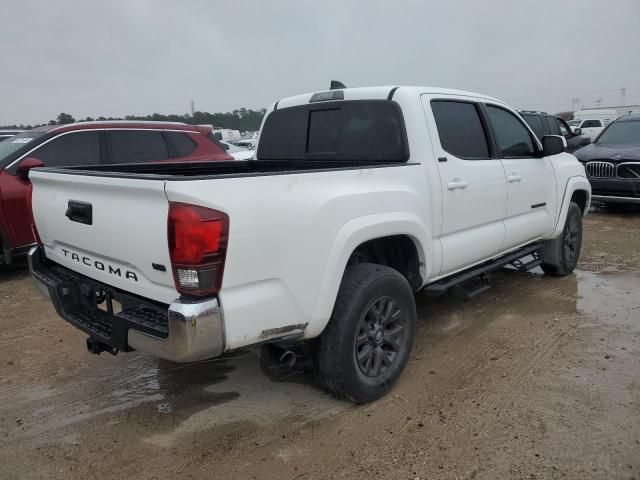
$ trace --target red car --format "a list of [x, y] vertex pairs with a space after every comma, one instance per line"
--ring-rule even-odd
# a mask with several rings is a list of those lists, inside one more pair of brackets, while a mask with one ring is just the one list
[[31, 230], [32, 220], [30, 205], [31, 186], [28, 177], [28, 170], [43, 166], [96, 165], [101, 164], [153, 162], [158, 161], [202, 161], [233, 160], [207, 127], [167, 122], [103, 121], [41, 127], [23, 132], [0, 143], [0, 238], [2, 245], [0, 264], [8, 265], [18, 256], [26, 253], [35, 240]]

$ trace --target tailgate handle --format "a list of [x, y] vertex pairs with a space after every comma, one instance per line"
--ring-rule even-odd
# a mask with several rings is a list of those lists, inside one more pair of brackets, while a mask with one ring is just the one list
[[85, 202], [69, 200], [67, 209], [65, 215], [70, 220], [75, 222], [84, 224], [88, 225], [92, 225], [92, 204]]

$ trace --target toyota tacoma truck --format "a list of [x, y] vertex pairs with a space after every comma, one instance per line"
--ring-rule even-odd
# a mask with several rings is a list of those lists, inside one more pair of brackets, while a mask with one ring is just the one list
[[288, 363], [292, 347], [309, 351], [318, 382], [335, 395], [359, 403], [373, 401], [389, 391], [409, 360], [416, 326], [415, 293], [422, 291], [432, 296], [453, 290], [471, 297], [488, 287], [488, 272], [509, 265], [524, 271], [539, 265], [548, 275], [570, 275], [578, 260], [582, 236], [582, 219], [590, 205], [590, 186], [583, 167], [574, 156], [563, 152], [566, 144], [561, 136], [543, 136], [539, 141], [520, 115], [501, 101], [487, 96], [454, 90], [403, 86], [335, 89], [278, 100], [265, 115], [255, 160], [201, 164], [177, 163], [44, 168], [32, 171], [34, 228], [39, 243], [29, 253], [31, 273], [62, 318], [87, 334], [91, 353], [138, 350], [176, 362], [198, 361], [251, 345], [278, 345]]

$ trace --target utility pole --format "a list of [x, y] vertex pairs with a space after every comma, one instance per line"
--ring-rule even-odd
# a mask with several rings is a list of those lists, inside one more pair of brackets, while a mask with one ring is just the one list
[[626, 87], [622, 87], [620, 90], [621, 98], [621, 106], [625, 106], [626, 104]]
[[195, 112], [195, 104], [194, 100], [191, 100], [190, 102], [191, 114], [193, 115]]

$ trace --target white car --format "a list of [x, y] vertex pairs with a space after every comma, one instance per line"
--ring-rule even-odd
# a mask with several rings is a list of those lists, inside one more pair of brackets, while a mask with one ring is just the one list
[[572, 120], [568, 122], [572, 129], [579, 128], [582, 130], [581, 135], [588, 138], [593, 142], [609, 123], [616, 119], [619, 115], [615, 109], [585, 109], [583, 110], [579, 110], [573, 113]]
[[571, 127], [573, 132], [575, 132], [577, 128], [581, 129], [580, 135], [584, 137], [588, 138], [593, 142], [598, 135], [603, 131], [605, 127], [608, 123], [605, 124], [605, 121], [601, 119], [585, 119], [581, 120], [572, 120], [568, 122], [569, 126]]
[[251, 344], [277, 344], [288, 364], [294, 356], [289, 349], [306, 344], [319, 382], [335, 395], [360, 403], [376, 400], [390, 390], [409, 360], [416, 324], [415, 292], [437, 295], [452, 289], [472, 297], [488, 287], [487, 272], [510, 264], [523, 271], [539, 265], [549, 275], [568, 275], [576, 266], [581, 248], [582, 218], [589, 209], [591, 190], [583, 168], [573, 155], [565, 153], [563, 136], [543, 136], [540, 142], [518, 113], [497, 99], [474, 93], [435, 88], [402, 86], [329, 90], [282, 99], [268, 110], [264, 120], [255, 161], [198, 164], [110, 165], [95, 167], [45, 168], [31, 171], [33, 212], [40, 245], [29, 253], [31, 273], [65, 320], [87, 333], [90, 352], [139, 350], [174, 361], [187, 362], [213, 357]]
[[235, 145], [234, 144], [219, 140], [219, 142], [223, 147], [227, 153], [231, 155], [235, 160], [249, 160], [253, 159], [255, 154], [255, 150]]

